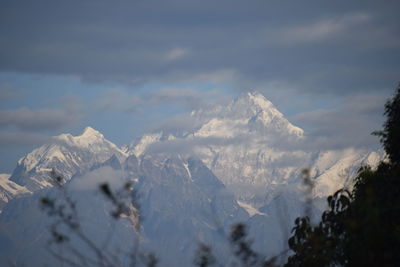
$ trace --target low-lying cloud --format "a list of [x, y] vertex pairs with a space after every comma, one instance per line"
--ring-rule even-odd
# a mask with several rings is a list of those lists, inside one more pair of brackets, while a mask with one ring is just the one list
[[120, 170], [115, 170], [108, 166], [102, 167], [89, 172], [80, 177], [75, 178], [70, 186], [71, 189], [79, 191], [94, 191], [99, 190], [99, 185], [107, 183], [113, 190], [117, 190], [122, 188], [124, 184], [123, 176], [123, 172]]
[[330, 148], [330, 149], [350, 147], [376, 147], [379, 143], [379, 138], [370, 134], [373, 132], [380, 129], [384, 119], [383, 113], [384, 109], [384, 104], [387, 100], [384, 95], [366, 95], [360, 94], [349, 98], [339, 107], [328, 109], [323, 109], [311, 111], [295, 115], [292, 119], [296, 124], [306, 128], [308, 142], [304, 143], [311, 147]]
[[173, 154], [190, 155], [194, 155], [195, 151], [198, 147], [219, 146], [226, 146], [238, 144], [244, 144], [249, 140], [244, 136], [237, 136], [235, 137], [196, 137], [184, 139], [179, 138], [175, 139], [158, 142], [152, 144], [146, 149], [146, 153], [162, 153]]

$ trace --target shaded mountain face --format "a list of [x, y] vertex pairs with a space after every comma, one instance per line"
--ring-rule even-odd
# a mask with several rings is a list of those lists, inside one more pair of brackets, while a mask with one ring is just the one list
[[237, 204], [234, 196], [227, 191], [225, 187], [217, 178], [201, 161], [191, 158], [184, 160], [178, 157], [148, 156], [142, 158], [140, 167], [141, 174], [136, 187], [142, 199], [141, 209], [143, 213], [143, 232], [149, 242], [149, 248], [157, 253], [163, 266], [189, 266], [193, 263], [194, 254], [199, 242], [211, 244], [221, 256], [226, 256], [229, 251], [219, 231], [221, 226], [226, 227], [238, 221], [246, 221], [248, 217], [247, 213]]
[[[218, 106], [211, 109], [193, 111], [187, 118], [191, 126], [173, 131], [165, 130], [144, 135], [123, 148], [119, 148], [108, 140], [99, 132], [88, 126], [79, 137], [66, 134], [55, 137], [53, 141], [33, 151], [20, 159], [11, 177], [0, 181], [0, 191], [8, 203], [0, 216], [0, 246], [9, 248], [0, 258], [8, 255], [21, 263], [31, 258], [41, 264], [49, 256], [41, 246], [45, 243], [45, 231], [50, 222], [42, 216], [37, 206], [38, 199], [45, 194], [56, 194], [51, 170], [63, 176], [64, 182], [78, 202], [83, 202], [81, 213], [90, 208], [90, 218], [87, 227], [96, 222], [103, 222], [95, 229], [108, 233], [110, 215], [104, 210], [104, 200], [98, 194], [98, 185], [106, 182], [115, 190], [128, 181], [133, 183], [134, 190], [138, 193], [141, 213], [140, 218], [132, 217], [120, 225], [120, 243], [132, 244], [132, 226], [142, 221], [140, 239], [144, 249], [155, 252], [160, 259], [162, 266], [190, 266], [198, 243], [212, 244], [217, 255], [228, 258], [230, 253], [226, 237], [221, 235], [221, 227], [226, 231], [235, 222], [247, 222], [256, 247], [263, 252], [266, 247], [271, 248], [267, 253], [278, 254], [284, 250], [293, 219], [304, 212], [305, 195], [299, 173], [308, 167], [315, 184], [311, 195], [315, 199], [316, 214], [324, 208], [323, 198], [346, 185], [351, 186], [353, 177], [359, 166], [367, 164], [374, 166], [383, 156], [378, 152], [353, 149], [314, 151], [303, 149], [301, 144], [308, 138], [302, 129], [292, 124], [261, 94], [252, 92], [243, 94], [226, 106]], [[35, 231], [26, 230], [33, 227]]]
[[6, 174], [0, 174], [0, 210], [12, 199], [18, 197], [28, 194], [32, 193], [24, 187], [17, 184], [12, 181], [10, 181], [10, 176], [12, 175]]
[[[108, 232], [115, 231], [113, 241], [107, 246], [107, 250], [112, 252], [120, 250], [121, 245], [125, 251], [132, 247], [136, 238], [135, 229], [140, 229], [140, 247], [147, 252], [154, 252], [162, 263], [162, 266], [190, 266], [199, 242], [211, 244], [222, 257], [228, 257], [229, 251], [219, 231], [221, 226], [228, 226], [237, 221], [246, 221], [248, 217], [246, 211], [239, 206], [233, 196], [209, 169], [201, 161], [194, 158], [184, 159], [178, 157], [152, 156], [144, 156], [139, 160], [132, 154], [122, 163], [114, 156], [82, 175], [73, 177], [65, 186], [69, 195], [76, 201], [83, 228], [97, 244], [104, 244]], [[18, 264], [28, 264], [37, 266], [56, 262], [45, 248], [49, 237], [48, 228], [53, 218], [47, 218], [38, 207], [39, 197], [50, 195], [58, 199], [62, 198], [57, 192], [57, 188], [50, 188], [37, 191], [33, 195], [18, 198], [7, 205], [0, 217], [0, 246], [9, 247], [0, 258]], [[133, 217], [113, 223], [110, 214], [111, 210], [106, 199], [99, 194], [99, 184], [107, 182], [114, 191], [122, 188], [127, 181], [132, 182], [134, 190], [139, 194], [140, 217]], [[71, 233], [71, 242], [82, 251], [90, 250], [75, 240]], [[64, 256], [75, 258], [66, 251]]]

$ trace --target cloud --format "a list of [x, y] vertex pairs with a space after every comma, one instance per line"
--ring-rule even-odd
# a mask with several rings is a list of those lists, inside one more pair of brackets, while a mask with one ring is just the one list
[[[98, 82], [110, 81], [132, 85], [157, 82], [173, 83], [178, 81], [213, 82], [228, 83], [233, 86], [240, 84], [247, 88], [251, 85], [288, 80], [296, 85], [298, 91], [320, 90], [334, 92], [338, 81], [348, 85], [342, 92], [351, 92], [355, 90], [380, 90], [397, 79], [398, 69], [399, 41], [397, 12], [400, 2], [386, 1], [384, 6], [374, 1], [343, 1], [322, 5], [319, 1], [311, 0], [305, 2], [291, 3], [268, 1], [255, 1], [250, 4], [242, 1], [190, 1], [166, 0], [161, 4], [150, 1], [122, 1], [117, 4], [104, 1], [63, 1], [57, 4], [53, 1], [25, 2], [21, 4], [11, 1], [5, 1], [0, 12], [2, 20], [0, 27], [0, 71], [65, 75], [76, 75], [85, 81]], [[357, 68], [378, 69], [391, 75], [383, 76], [338, 76], [337, 69], [346, 66]], [[325, 76], [314, 82], [315, 77], [323, 69]]]
[[4, 84], [0, 84], [0, 101], [4, 101], [13, 100], [20, 97], [21, 95], [21, 93], [17, 92], [16, 91], [11, 89], [8, 85]]
[[51, 140], [51, 138], [47, 136], [39, 134], [34, 133], [20, 132], [0, 132], [0, 146], [5, 147], [15, 147], [19, 146], [24, 147], [33, 145], [38, 146]]
[[117, 88], [113, 88], [105, 91], [98, 97], [94, 101], [94, 105], [97, 110], [103, 111], [117, 110], [129, 113], [133, 113], [138, 111], [139, 107], [144, 104], [144, 101], [135, 95], [125, 90]]
[[[384, 104], [387, 99], [385, 95], [381, 94], [360, 94], [349, 97], [344, 101], [339, 98], [331, 102], [332, 107], [316, 109], [291, 116], [289, 119], [293, 124], [300, 127], [305, 130], [305, 137], [295, 140], [287, 136], [277, 135], [267, 135], [264, 140], [259, 140], [260, 144], [266, 145], [280, 150], [293, 151], [306, 151], [310, 152], [327, 149], [361, 148], [374, 149], [379, 148], [379, 138], [370, 134], [373, 132], [380, 129], [384, 119], [383, 114]], [[179, 138], [155, 143], [148, 147], [147, 153], [171, 153], [190, 154], [200, 146], [214, 145], [221, 146], [228, 146], [232, 144], [245, 144], [248, 140], [242, 136], [238, 136], [233, 138], [203, 137], [195, 137], [184, 139]], [[176, 136], [185, 136], [195, 131], [199, 124], [191, 115], [180, 115], [165, 122], [159, 129], [166, 137], [170, 133]], [[294, 154], [292, 161], [301, 160], [302, 155]]]
[[63, 128], [72, 123], [76, 121], [76, 119], [73, 114], [70, 113], [66, 110], [56, 109], [43, 109], [33, 110], [29, 108], [17, 108], [19, 109], [0, 110], [0, 127], [14, 127], [18, 129], [29, 131], [38, 131], [55, 130]]
[[110, 111], [115, 110], [130, 113], [140, 112], [149, 108], [155, 108], [159, 109], [164, 106], [171, 106], [184, 108], [189, 110], [189, 111], [200, 108], [206, 108], [213, 105], [224, 98], [223, 94], [218, 90], [201, 91], [190, 88], [180, 87], [160, 87], [162, 88], [139, 95], [134, 91], [119, 88], [109, 89], [103, 92], [98, 98], [94, 100], [94, 105], [98, 111]]
[[[350, 147], [377, 147], [379, 140], [376, 136], [371, 135], [372, 132], [380, 129], [384, 119], [383, 114], [384, 104], [386, 100], [385, 96], [381, 95], [366, 95], [360, 94], [349, 98], [345, 103], [338, 107], [329, 109], [322, 109], [310, 111], [295, 115], [292, 119], [296, 124], [306, 129], [307, 138], [303, 143], [298, 145], [306, 146], [312, 149], [322, 149], [326, 148], [331, 149], [336, 149]], [[289, 146], [297, 144], [285, 144]]]
[[199, 126], [199, 122], [193, 119], [193, 117], [188, 114], [180, 114], [170, 118], [169, 118], [162, 123], [162, 124], [157, 126], [158, 131], [163, 131], [163, 133], [167, 135], [171, 134], [175, 136], [180, 136], [192, 132], [195, 127]]
[[307, 150], [303, 151], [296, 151], [296, 148], [288, 153], [285, 153], [284, 156], [281, 156], [273, 160], [273, 165], [281, 168], [297, 166], [301, 166], [304, 165], [305, 160], [309, 155], [306, 154]]
[[221, 98], [221, 94], [218, 90], [204, 91], [197, 90], [190, 88], [186, 88], [169, 87], [165, 88], [161, 88], [145, 97], [144, 98], [147, 103], [156, 104], [154, 105], [167, 104], [182, 105], [190, 110], [207, 107], [208, 105], [212, 105]]
[[190, 52], [186, 49], [180, 48], [175, 48], [170, 50], [166, 53], [165, 58], [168, 61], [173, 61], [181, 59], [186, 56]]
[[283, 29], [280, 35], [281, 41], [295, 45], [295, 44], [304, 43], [332, 40], [336, 41], [335, 39], [342, 35], [346, 33], [353, 32], [354, 28], [361, 26], [371, 21], [371, 15], [364, 13], [355, 13], [332, 19], [323, 19], [310, 24], [303, 25], [299, 26], [294, 26]]
[[195, 137], [188, 139], [178, 139], [166, 140], [161, 142], [157, 142], [152, 144], [146, 149], [146, 153], [159, 153], [174, 154], [189, 155], [193, 155], [196, 148], [200, 147], [209, 146], [225, 146], [237, 144], [243, 144], [248, 141], [246, 137], [242, 136], [237, 136], [229, 138], [223, 137]]
[[115, 170], [108, 166], [105, 166], [89, 172], [80, 177], [78, 177], [72, 181], [71, 185], [71, 189], [81, 191], [89, 191], [94, 190], [92, 191], [98, 190], [100, 185], [106, 183], [114, 190], [122, 188], [124, 184], [123, 177], [123, 172], [120, 170]]
[[225, 68], [227, 69], [218, 69], [213, 71], [207, 72], [201, 72], [194, 75], [190, 78], [196, 81], [210, 82], [214, 82], [216, 83], [221, 82], [225, 82], [235, 80], [235, 77], [238, 77], [240, 74], [234, 69], [229, 69]]
[[167, 75], [162, 77], [161, 81], [166, 82], [170, 82], [174, 83], [179, 82], [207, 83], [229, 83], [239, 80], [240, 75], [241, 75], [238, 71], [233, 68], [218, 68], [210, 67], [211, 71], [206, 69], [194, 70], [189, 69], [191, 68], [178, 70], [168, 72]]

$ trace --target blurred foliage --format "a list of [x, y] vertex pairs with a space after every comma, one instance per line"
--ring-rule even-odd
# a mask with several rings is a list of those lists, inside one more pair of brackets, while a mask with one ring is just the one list
[[195, 255], [194, 264], [199, 267], [216, 266], [234, 266], [251, 267], [255, 266], [264, 267], [274, 267], [281, 266], [277, 264], [277, 260], [285, 255], [286, 251], [278, 255], [269, 258], [258, 253], [252, 247], [253, 242], [249, 239], [245, 224], [241, 223], [238, 223], [231, 226], [231, 230], [228, 236], [223, 235], [225, 239], [229, 242], [229, 246], [231, 250], [233, 258], [224, 260], [220, 262], [218, 261], [216, 256], [212, 253], [212, 249], [208, 246], [201, 243]]
[[[114, 233], [111, 228], [106, 242], [103, 246], [94, 240], [92, 236], [85, 232], [82, 226], [82, 221], [78, 213], [77, 204], [73, 199], [65, 186], [65, 180], [53, 170], [52, 173], [53, 182], [58, 190], [58, 196], [47, 196], [40, 199], [41, 207], [48, 213], [46, 214], [54, 219], [49, 227], [50, 229], [51, 238], [48, 243], [47, 250], [53, 257], [59, 261], [61, 266], [72, 266], [76, 267], [93, 266], [111, 267], [128, 266], [144, 266], [153, 267], [157, 266], [158, 260], [152, 253], [144, 253], [139, 251], [138, 236], [132, 236], [135, 245], [134, 250], [126, 255], [119, 257], [117, 252], [107, 250], [106, 246]], [[107, 183], [99, 184], [100, 191], [111, 204], [112, 209], [110, 216], [116, 220], [129, 217], [136, 234], [141, 229], [141, 219], [137, 197], [136, 190], [134, 190], [131, 182], [126, 182], [123, 187], [117, 190], [112, 190]], [[76, 243], [71, 242], [72, 238], [79, 241], [84, 245], [84, 249], [78, 248]], [[130, 258], [129, 264], [125, 264], [125, 258]]]
[[214, 256], [210, 247], [206, 245], [201, 243], [195, 255], [194, 263], [195, 265], [200, 267], [215, 266], [216, 261], [215, 256]]
[[383, 126], [383, 131], [374, 132], [373, 134], [377, 135], [381, 137], [381, 142], [389, 158], [392, 165], [400, 163], [400, 144], [399, 140], [400, 132], [400, 83], [396, 90], [396, 95], [385, 104], [385, 114], [387, 119]]
[[247, 237], [246, 229], [244, 224], [239, 223], [232, 226], [231, 234], [230, 237], [230, 241], [234, 251], [235, 256], [239, 259], [243, 266], [253, 266], [258, 265], [259, 261], [260, 261], [259, 256], [252, 248], [252, 243]]
[[380, 163], [376, 170], [366, 167], [359, 168], [354, 187], [351, 193], [343, 188], [327, 198], [329, 209], [323, 213], [320, 224], [313, 225], [307, 215], [296, 219], [292, 237], [288, 240], [289, 246], [293, 253], [289, 258], [285, 266], [399, 266], [400, 258], [400, 117], [400, 85], [394, 97], [386, 103], [385, 108], [386, 121], [383, 126], [383, 131], [373, 133], [379, 135], [388, 159]]

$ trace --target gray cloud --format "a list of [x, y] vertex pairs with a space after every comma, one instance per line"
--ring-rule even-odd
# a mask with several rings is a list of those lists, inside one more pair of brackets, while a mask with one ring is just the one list
[[299, 26], [293, 26], [282, 29], [278, 34], [278, 42], [294, 45], [305, 43], [312, 43], [324, 41], [335, 41], [336, 38], [340, 40], [350, 33], [353, 34], [367, 25], [366, 24], [371, 21], [371, 16], [366, 13], [355, 13], [353, 14], [349, 14], [335, 18], [321, 19], [313, 23]]
[[18, 129], [30, 131], [39, 131], [54, 130], [63, 128], [72, 123], [75, 122], [76, 118], [74, 115], [65, 110], [57, 109], [44, 109], [34, 110], [27, 108], [18, 108], [20, 109], [4, 110], [0, 110], [0, 127], [14, 127]]
[[17, 92], [18, 91], [13, 90], [6, 84], [0, 84], [0, 101], [4, 101], [13, 100], [17, 98], [21, 97], [21, 93]]
[[[389, 95], [399, 80], [400, 68], [400, 22], [398, 15], [400, 4], [398, 0], [377, 1], [369, 0], [323, 2], [318, 0], [298, 1], [279, 1], [257, 0], [249, 2], [237, 0], [205, 1], [176, 0], [154, 1], [109, 1], [105, 0], [91, 1], [23, 1], [3, 0], [0, 10], [0, 72], [54, 75], [71, 75], [87, 82], [102, 82], [123, 83], [123, 89], [112, 89], [99, 96], [87, 93], [97, 99], [82, 103], [72, 96], [62, 100], [62, 104], [54, 108], [38, 109], [12, 107], [0, 110], [3, 144], [19, 143], [12, 135], [4, 132], [18, 130], [31, 132], [55, 131], [80, 121], [84, 115], [92, 115], [100, 111], [112, 111], [141, 114], [155, 110], [160, 114], [165, 106], [186, 110], [209, 106], [213, 99], [223, 99], [223, 91], [207, 92], [190, 88], [177, 89], [173, 84], [202, 82], [211, 83], [223, 83], [226, 87], [244, 90], [260, 90], [286, 114], [300, 109], [310, 111], [293, 117], [293, 121], [307, 131], [311, 138], [297, 147], [363, 146], [376, 143], [376, 138], [368, 134], [381, 127], [382, 98]], [[196, 125], [187, 116], [172, 118], [164, 126], [172, 131], [190, 129]], [[16, 96], [16, 90], [0, 85], [0, 101], [6, 102]], [[160, 92], [135, 93], [145, 83], [164, 84]], [[136, 128], [148, 128], [149, 123], [159, 123], [144, 115], [147, 125], [131, 123]], [[30, 135], [25, 140], [30, 144], [43, 137]], [[315, 108], [337, 105], [334, 109], [320, 111]], [[372, 95], [374, 99], [355, 99], [364, 95]], [[280, 145], [288, 145], [281, 139]], [[182, 150], [189, 146], [182, 144]], [[379, 102], [379, 107], [373, 105]]]
[[[35, 145], [33, 146], [38, 146], [48, 141], [50, 141], [50, 137], [43, 135], [34, 133], [20, 132], [0, 132], [0, 146], [5, 147], [23, 147], [30, 146]], [[7, 157], [7, 154], [3, 156]]]
[[[307, 139], [300, 145], [314, 149], [336, 149], [348, 147], [375, 147], [379, 144], [378, 137], [370, 135], [373, 131], [380, 130], [384, 119], [383, 114], [384, 104], [387, 100], [384, 96], [375, 94], [376, 95], [357, 95], [350, 98], [339, 107], [321, 110], [316, 110], [296, 115], [291, 119], [297, 124], [306, 129]], [[289, 147], [296, 144], [287, 144]]]
[[176, 116], [175, 116], [166, 120], [162, 124], [157, 126], [157, 131], [162, 131], [166, 134], [171, 134], [177, 136], [185, 135], [186, 134], [192, 132], [198, 125], [199, 127], [199, 122], [193, 119], [193, 117], [188, 114], [181, 114]]
[[102, 93], [98, 98], [94, 100], [94, 106], [101, 111], [108, 111], [115, 110], [130, 113], [139, 112], [150, 107], [155, 107], [159, 109], [163, 106], [167, 105], [171, 106], [180, 107], [190, 110], [201, 108], [206, 108], [213, 105], [217, 102], [222, 101], [225, 97], [218, 89], [205, 92], [206, 91], [200, 91], [190, 88], [168, 87], [162, 87], [157, 90], [140, 96], [129, 90], [117, 88], [107, 90]]
[[206, 108], [214, 105], [223, 98], [222, 93], [218, 89], [209, 91], [201, 91], [189, 88], [175, 88], [172, 87], [168, 88], [162, 88], [146, 97], [144, 98], [147, 103], [157, 104], [156, 105], [168, 103], [178, 105], [182, 105], [190, 110], [202, 108]]
[[[60, 1], [27, 1], [23, 2], [5, 1], [0, 12], [2, 20], [0, 42], [0, 71], [8, 71], [76, 75], [87, 81], [100, 81], [109, 80], [134, 84], [158, 81], [168, 82], [181, 81], [222, 81], [246, 87], [279, 81], [295, 84], [296, 90], [350, 94], [355, 91], [391, 89], [391, 84], [397, 81], [400, 68], [399, 52], [399, 21], [396, 11], [400, 6], [399, 1], [387, 1], [383, 4], [375, 1], [362, 1], [323, 3], [314, 0], [291, 3], [268, 1], [200, 1], [167, 0], [161, 3], [152, 1]], [[344, 67], [360, 70], [360, 75], [348, 75]], [[374, 75], [364, 75], [370, 70], [380, 70]]]
[[123, 89], [113, 88], [114, 89], [109, 89], [103, 92], [98, 98], [94, 100], [94, 105], [97, 110], [104, 111], [117, 110], [125, 112], [132, 113], [138, 111], [139, 107], [144, 104], [144, 101], [137, 96]]
[[170, 50], [165, 54], [164, 59], [168, 61], [175, 61], [183, 58], [189, 54], [189, 52], [187, 49], [181, 48], [175, 48]]
[[[42, 94], [43, 101], [38, 105], [41, 105], [47, 101], [52, 105], [57, 105], [57, 108], [48, 108], [34, 109], [26, 107], [16, 108], [0, 109], [0, 148], [0, 153], [3, 160], [0, 167], [10, 173], [15, 165], [16, 160], [31, 150], [51, 141], [51, 135], [59, 134], [59, 130], [72, 127], [82, 119], [85, 115], [82, 109], [82, 104], [79, 97], [72, 95], [68, 95], [64, 96], [59, 99], [55, 99], [51, 95], [47, 100]], [[27, 95], [23, 95], [22, 90], [13, 90], [10, 86], [9, 90], [3, 90], [4, 94], [3, 103], [5, 105], [13, 106], [20, 101], [24, 101]]]

